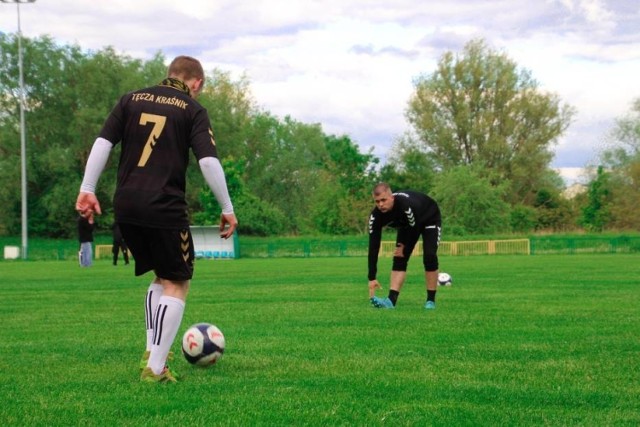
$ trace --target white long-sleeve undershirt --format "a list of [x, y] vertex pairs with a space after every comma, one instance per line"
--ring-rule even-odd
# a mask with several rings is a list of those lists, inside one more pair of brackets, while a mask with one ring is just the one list
[[[223, 169], [219, 159], [212, 157], [205, 157], [199, 160], [199, 165], [202, 173], [207, 183], [221, 207], [223, 214], [234, 214], [234, 209], [229, 194]], [[85, 173], [80, 189], [81, 192], [95, 193], [96, 186], [109, 158], [113, 145], [110, 141], [99, 137], [95, 141], [86, 164]]]
[[109, 158], [113, 145], [110, 141], [99, 137], [95, 141], [86, 164], [85, 173], [80, 189], [81, 192], [95, 193], [96, 186], [100, 176], [102, 173]]
[[234, 212], [232, 203], [229, 195], [225, 176], [219, 159], [212, 157], [205, 157], [199, 160], [200, 169], [207, 183], [212, 191], [222, 210], [222, 214], [233, 214]]

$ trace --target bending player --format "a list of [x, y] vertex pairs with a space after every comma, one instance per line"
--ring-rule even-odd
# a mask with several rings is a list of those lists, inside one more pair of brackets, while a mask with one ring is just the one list
[[[369, 220], [369, 239], [368, 262], [369, 296], [372, 305], [377, 308], [394, 308], [406, 278], [407, 264], [418, 240], [422, 235], [423, 243], [423, 259], [427, 294], [427, 298], [424, 308], [429, 309], [435, 309], [435, 299], [437, 287], [438, 265], [437, 251], [441, 233], [441, 215], [437, 203], [427, 195], [416, 191], [404, 191], [393, 193], [387, 183], [378, 183], [373, 190], [373, 198], [376, 206], [371, 212]], [[376, 289], [381, 289], [381, 285], [376, 278], [377, 274], [377, 264], [382, 235], [382, 229], [386, 226], [397, 229], [396, 246], [394, 251], [389, 293], [386, 298], [380, 298], [375, 296]]]

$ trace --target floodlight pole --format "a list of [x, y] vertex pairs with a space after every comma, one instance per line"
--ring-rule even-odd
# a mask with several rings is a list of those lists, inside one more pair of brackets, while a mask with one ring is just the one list
[[20, 137], [21, 159], [21, 190], [22, 194], [21, 207], [22, 245], [21, 251], [22, 259], [27, 259], [28, 242], [27, 211], [27, 195], [26, 160], [26, 148], [25, 121], [24, 112], [26, 103], [23, 76], [23, 64], [21, 40], [22, 38], [20, 16], [20, 3], [33, 3], [37, 0], [0, 0], [4, 3], [16, 3], [17, 9], [18, 35], [18, 56], [19, 78], [20, 102]]

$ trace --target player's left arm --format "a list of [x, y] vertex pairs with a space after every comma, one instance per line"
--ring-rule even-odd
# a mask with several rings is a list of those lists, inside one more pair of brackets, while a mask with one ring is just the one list
[[205, 109], [202, 109], [197, 112], [193, 126], [193, 134], [191, 138], [191, 148], [198, 161], [202, 173], [207, 183], [221, 207], [222, 211], [219, 229], [221, 237], [226, 239], [232, 236], [238, 224], [228, 190], [226, 180], [222, 166], [218, 158], [216, 142], [213, 133], [208, 116]]
[[228, 238], [232, 236], [238, 224], [229, 194], [223, 169], [218, 158], [214, 157], [202, 157], [199, 161], [201, 171], [207, 183], [221, 207], [222, 211], [220, 227], [221, 237]]

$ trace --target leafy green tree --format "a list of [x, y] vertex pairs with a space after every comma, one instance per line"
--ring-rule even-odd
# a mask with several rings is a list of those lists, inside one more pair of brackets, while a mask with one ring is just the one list
[[[69, 227], [65, 222], [72, 219], [73, 208], [60, 215], [60, 211], [66, 198], [64, 190], [53, 191], [58, 185], [68, 188], [78, 172], [69, 170], [68, 160], [72, 150], [61, 143], [68, 141], [65, 125], [73, 120], [74, 102], [66, 96], [69, 92], [69, 77], [76, 73], [76, 63], [80, 56], [77, 48], [56, 46], [48, 37], [34, 40], [23, 39], [24, 52], [26, 145], [27, 181], [29, 231], [39, 234], [48, 229], [55, 235], [65, 234]], [[13, 48], [16, 38], [2, 35], [0, 41], [0, 50], [3, 56], [0, 85], [3, 101], [1, 114], [3, 131], [11, 141], [19, 141], [18, 113], [19, 92], [14, 88], [18, 81], [16, 68], [17, 60]], [[19, 174], [12, 176], [4, 176], [5, 167], [0, 165], [0, 173], [7, 184], [19, 189]], [[16, 193], [5, 194], [9, 199], [0, 201], [1, 205], [17, 207], [20, 196]], [[16, 161], [20, 155], [12, 143], [2, 163]], [[17, 211], [5, 213], [9, 217], [20, 217]], [[44, 194], [55, 194], [63, 198], [52, 196], [43, 200]], [[15, 229], [9, 228], [9, 233], [15, 233]]]
[[317, 232], [335, 235], [345, 234], [362, 233], [366, 232], [367, 224], [367, 216], [373, 205], [370, 194], [371, 186], [357, 195], [350, 192], [348, 188], [344, 188], [328, 171], [320, 171], [319, 176], [320, 185], [310, 199], [309, 214], [313, 222], [314, 227]]
[[537, 192], [534, 207], [537, 215], [537, 219], [535, 227], [538, 230], [550, 230], [557, 231], [571, 229], [575, 223], [575, 219], [569, 202], [561, 197], [559, 193], [554, 189], [543, 188]]
[[205, 86], [198, 100], [207, 110], [209, 114], [220, 157], [243, 158], [247, 156], [246, 142], [253, 114], [258, 112], [249, 87], [250, 83], [247, 77], [243, 75], [237, 80], [233, 80], [230, 73], [217, 68], [207, 74]]
[[341, 234], [351, 231], [343, 220], [342, 215], [345, 210], [344, 207], [346, 196], [334, 176], [326, 172], [320, 172], [319, 177], [321, 183], [316, 191], [311, 198], [309, 213], [312, 219], [314, 227], [321, 233], [328, 233]]
[[[255, 109], [250, 93], [248, 80], [244, 76], [234, 82], [229, 73], [216, 68], [207, 74], [204, 88], [197, 101], [207, 109], [210, 119], [219, 157], [223, 161], [227, 159], [245, 159], [249, 158], [246, 141], [251, 122], [251, 116]], [[187, 172], [187, 200], [192, 211], [208, 210], [206, 206], [202, 205], [203, 199], [197, 196], [202, 189], [207, 189], [206, 185], [198, 167], [190, 167]], [[231, 195], [234, 200], [235, 194], [231, 191]]]
[[371, 198], [370, 193], [374, 183], [376, 175], [374, 169], [378, 159], [370, 153], [366, 154], [361, 153], [355, 143], [346, 135], [339, 136], [330, 135], [325, 137], [325, 145], [328, 157], [324, 162], [318, 176], [318, 188], [311, 199], [310, 212], [313, 219], [315, 228], [321, 233], [334, 234], [342, 234], [358, 232], [363, 232], [366, 224], [365, 217], [371, 206]]
[[621, 229], [636, 230], [640, 229], [640, 217], [637, 213], [637, 208], [640, 204], [640, 97], [634, 101], [630, 112], [618, 120], [609, 137], [611, 146], [601, 154], [601, 161], [606, 167], [609, 174], [610, 204], [608, 210], [611, 216], [609, 225], [613, 228]]
[[406, 134], [397, 141], [392, 148], [387, 163], [381, 168], [380, 175], [380, 180], [388, 183], [393, 190], [411, 189], [428, 193], [432, 188], [437, 170], [437, 166], [431, 156], [423, 151], [420, 146], [420, 142], [414, 139], [410, 134]]
[[476, 169], [468, 166], [456, 166], [438, 175], [433, 192], [433, 196], [438, 203], [442, 212], [443, 232], [461, 235], [470, 234], [489, 234], [509, 231], [509, 225], [510, 207], [503, 200], [505, 188], [500, 186], [495, 186]]
[[[233, 194], [234, 212], [239, 220], [238, 233], [245, 235], [252, 235], [265, 236], [281, 234], [286, 230], [286, 217], [280, 210], [250, 193], [243, 181], [243, 162], [229, 159], [223, 162], [229, 193]], [[221, 209], [209, 188], [205, 185], [199, 195], [203, 209], [193, 213], [193, 223], [200, 225], [219, 225]]]
[[[370, 153], [361, 153], [355, 143], [347, 136], [326, 135], [319, 124], [302, 123], [290, 117], [279, 118], [255, 107], [246, 77], [235, 80], [226, 72], [216, 69], [208, 73], [205, 89], [199, 100], [209, 111], [221, 161], [228, 166], [227, 177], [242, 232], [263, 235], [325, 232], [332, 233], [363, 231], [363, 213], [370, 208], [370, 191], [376, 176], [374, 169], [378, 160]], [[59, 46], [47, 37], [24, 40], [27, 111], [27, 156], [30, 233], [45, 236], [74, 236], [76, 232], [73, 205], [92, 145], [112, 107], [124, 93], [159, 83], [166, 75], [165, 59], [160, 51], [148, 62], [117, 54], [111, 47], [94, 52], [83, 52], [76, 46]], [[17, 38], [0, 33], [0, 178], [5, 184], [0, 190], [0, 233], [17, 234], [20, 227], [20, 162], [17, 73]], [[188, 170], [187, 193], [191, 217], [201, 224], [217, 221], [216, 204], [194, 161]], [[97, 192], [104, 212], [98, 223], [106, 230], [113, 220], [112, 197], [116, 182], [116, 166], [121, 150], [117, 144], [101, 177]]]
[[540, 90], [536, 82], [527, 70], [518, 70], [517, 65], [505, 55], [488, 48], [482, 39], [468, 42], [460, 56], [448, 51], [442, 56], [434, 73], [420, 76], [415, 83], [415, 92], [410, 100], [406, 115], [421, 144], [422, 151], [433, 158], [437, 166], [445, 170], [454, 166], [475, 164], [486, 171], [491, 171], [492, 184], [509, 182], [510, 188], [505, 196], [512, 204], [521, 203], [530, 204], [539, 186], [539, 178], [548, 167], [552, 157], [551, 147], [567, 128], [574, 113], [572, 108], [561, 103], [557, 95]]
[[536, 209], [530, 206], [520, 204], [512, 207], [510, 214], [510, 224], [512, 232], [521, 233], [528, 233], [534, 231], [538, 223], [538, 215]]
[[325, 143], [325, 147], [328, 154], [328, 158], [324, 163], [324, 168], [330, 173], [336, 177], [344, 190], [354, 195], [361, 195], [365, 193], [367, 197], [375, 176], [375, 167], [379, 161], [371, 152], [364, 154], [360, 152], [358, 146], [346, 135], [339, 136], [329, 135], [324, 137]]
[[610, 220], [610, 175], [601, 165], [597, 170], [596, 178], [589, 184], [588, 193], [588, 204], [582, 210], [581, 224], [590, 231], [601, 231], [606, 227]]
[[621, 168], [620, 175], [615, 175], [613, 179], [612, 192], [612, 198], [610, 212], [612, 217], [611, 226], [618, 229], [632, 230], [636, 231], [640, 229], [640, 215], [638, 215], [638, 206], [640, 206], [640, 158]]
[[626, 165], [640, 159], [640, 98], [636, 98], [632, 104], [631, 111], [626, 115], [616, 120], [616, 123], [609, 136], [609, 146], [601, 155], [602, 164], [611, 169]]
[[[29, 232], [37, 235], [66, 236], [75, 235], [75, 214], [73, 206], [89, 151], [109, 111], [123, 93], [148, 84], [157, 83], [162, 76], [157, 75], [163, 60], [160, 55], [145, 63], [117, 54], [110, 48], [87, 55], [76, 46], [59, 46], [47, 37], [23, 40], [27, 135], [27, 165], [29, 212]], [[16, 89], [17, 84], [15, 38], [0, 34], [0, 55], [7, 60], [0, 65], [0, 99], [0, 134], [7, 135], [7, 141], [19, 140]], [[11, 175], [5, 174], [12, 169], [4, 167], [4, 162], [15, 162], [19, 155], [13, 142], [5, 145], [3, 137], [2, 149], [8, 155], [0, 161], [0, 179], [6, 179], [9, 184], [18, 188], [19, 174]], [[115, 169], [108, 169], [102, 177], [98, 192], [104, 211], [109, 212], [115, 179]], [[0, 193], [0, 205], [11, 207], [0, 212], [4, 218], [19, 217], [15, 209], [19, 206], [17, 192]], [[8, 221], [7, 233], [15, 233], [16, 221]]]
[[260, 113], [253, 117], [252, 126], [249, 132], [247, 162], [245, 181], [251, 193], [255, 194], [270, 205], [275, 207], [286, 215], [288, 224], [287, 233], [293, 234], [302, 233], [314, 232], [313, 220], [308, 214], [310, 202], [320, 183], [319, 176], [321, 168], [328, 157], [321, 126], [301, 123], [288, 116], [281, 120], [267, 113]]

